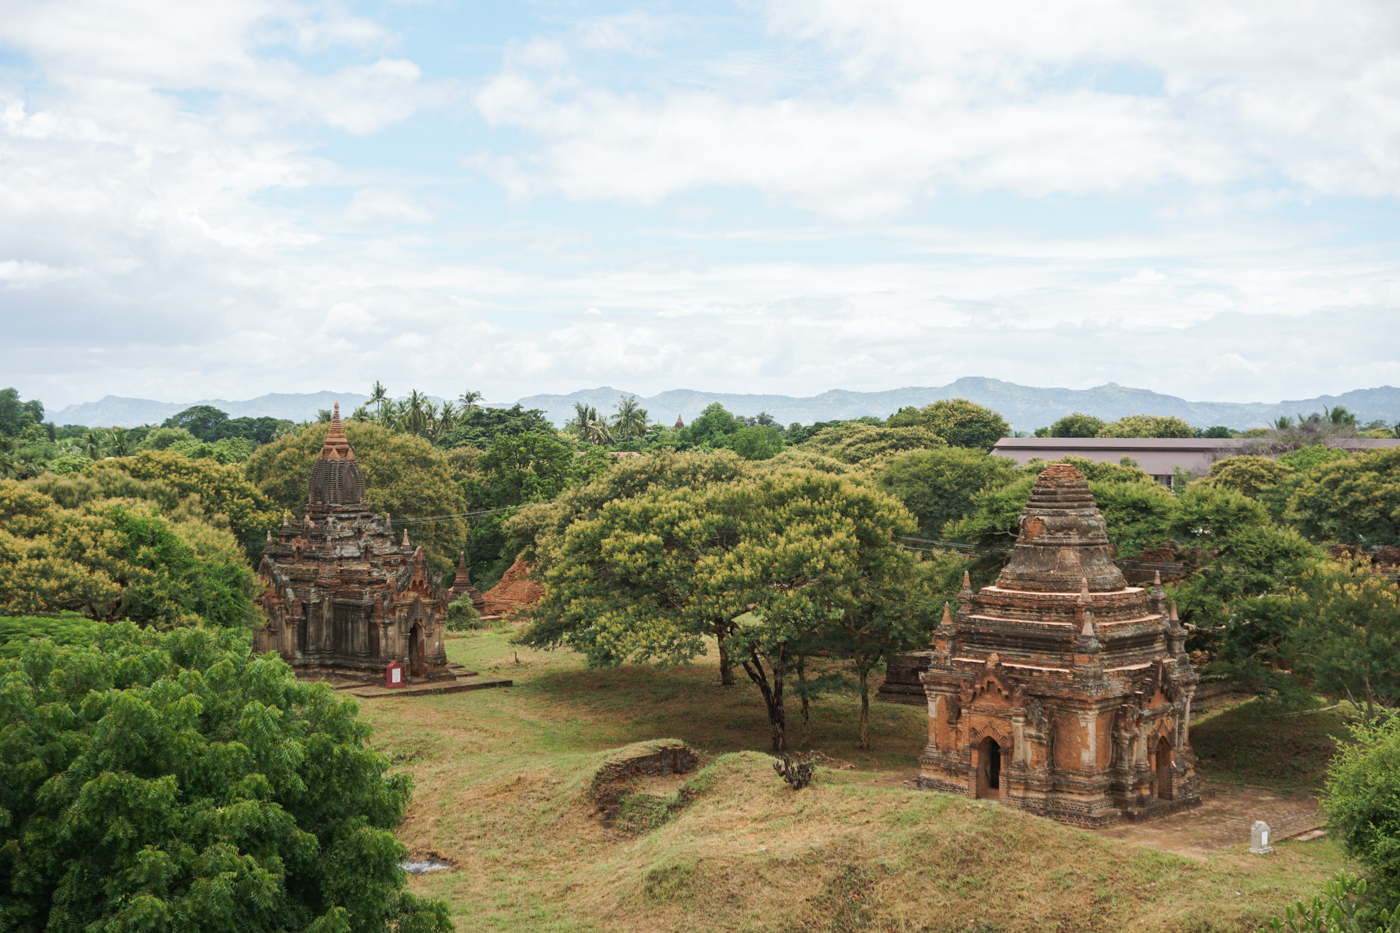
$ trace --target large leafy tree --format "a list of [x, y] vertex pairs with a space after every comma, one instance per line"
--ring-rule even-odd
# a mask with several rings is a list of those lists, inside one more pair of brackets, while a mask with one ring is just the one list
[[1377, 707], [1392, 708], [1400, 706], [1400, 671], [1394, 661], [1400, 653], [1400, 590], [1393, 581], [1373, 573], [1369, 561], [1353, 563], [1317, 562], [1290, 591], [1294, 619], [1284, 650], [1296, 666], [1312, 674], [1317, 686], [1330, 695], [1345, 696], [1366, 710], [1368, 717], [1374, 717]]
[[11, 437], [19, 437], [27, 427], [40, 424], [43, 420], [44, 410], [43, 403], [36, 399], [23, 401], [18, 391], [13, 387], [0, 390], [0, 435]]
[[926, 535], [935, 535], [949, 522], [966, 517], [974, 508], [973, 497], [983, 489], [1007, 484], [1021, 477], [1020, 471], [1012, 461], [972, 449], [951, 447], [911, 452], [893, 459], [877, 473], [877, 482], [880, 488], [899, 499], [918, 520], [920, 531]]
[[196, 495], [206, 516], [223, 516], [252, 558], [260, 555], [265, 533], [276, 525], [278, 518], [276, 503], [249, 480], [239, 466], [221, 464], [211, 459], [190, 459], [176, 452], [168, 451], [141, 451], [133, 456], [99, 461], [88, 468], [88, 473], [95, 476], [110, 471], [123, 473], [138, 480], [157, 481], [170, 487], [182, 495]]
[[1103, 426], [1096, 436], [1104, 438], [1195, 438], [1196, 430], [1187, 421], [1175, 416], [1159, 416], [1143, 414], [1138, 414], [1123, 418]]
[[1212, 465], [1208, 476], [1198, 482], [1207, 485], [1233, 490], [1251, 498], [1258, 498], [1263, 490], [1277, 485], [1294, 472], [1290, 466], [1271, 458], [1254, 455], [1237, 455], [1217, 461]]
[[206, 405], [198, 405], [185, 410], [167, 419], [162, 426], [166, 428], [181, 428], [187, 430], [197, 438], [204, 441], [213, 441], [219, 437], [218, 430], [229, 418], [228, 414], [212, 406]]
[[847, 463], [856, 464], [917, 450], [926, 450], [948, 446], [946, 441], [930, 427], [923, 425], [888, 427], [858, 422], [852, 422], [836, 427], [827, 428], [804, 443], [804, 449]]
[[419, 900], [403, 891], [404, 875], [397, 863], [407, 854], [393, 834], [410, 798], [410, 779], [386, 774], [388, 761], [368, 749], [369, 727], [356, 716], [356, 707], [325, 686], [300, 683], [286, 664], [272, 656], [253, 657], [246, 636], [191, 628], [155, 638], [125, 624], [100, 635], [93, 646], [60, 648], [47, 641], [33, 642], [16, 661], [0, 661], [0, 892], [0, 913], [6, 930], [209, 930], [427, 933], [452, 929], [444, 904]]
[[1301, 474], [1288, 491], [1286, 519], [1308, 537], [1317, 541], [1332, 540], [1363, 547], [1400, 545], [1400, 448], [1390, 448], [1324, 462]]
[[443, 448], [472, 447], [488, 449], [499, 435], [543, 434], [552, 436], [557, 433], [553, 425], [539, 409], [524, 410], [518, 403], [510, 408], [486, 408], [476, 407], [474, 398], [471, 405], [464, 405], [452, 429], [443, 436], [440, 443]]
[[909, 557], [895, 539], [914, 526], [906, 510], [885, 495], [837, 476], [792, 470], [719, 485], [656, 490], [605, 505], [596, 517], [570, 523], [557, 561], [546, 574], [546, 596], [537, 609], [535, 641], [570, 644], [595, 664], [618, 664], [628, 660], [675, 664], [703, 652], [703, 636], [713, 631], [717, 620], [729, 622], [728, 648], [761, 693], [768, 713], [773, 749], [786, 746], [785, 685], [793, 663], [827, 638], [844, 614], [865, 612], [908, 569]]
[[938, 400], [921, 408], [918, 413], [919, 421], [945, 440], [949, 446], [989, 450], [1002, 438], [1010, 434], [1010, 425], [999, 413], [964, 398]]
[[[227, 530], [210, 525], [188, 500], [182, 500], [168, 487], [133, 482], [123, 492], [146, 492], [142, 497], [111, 497], [92, 493], [90, 481], [50, 478], [42, 484], [0, 481], [0, 614], [18, 614], [77, 610], [101, 622], [128, 618], [147, 626], [172, 627], [202, 620], [224, 627], [251, 627], [259, 620], [251, 598], [259, 588], [238, 544]], [[76, 502], [71, 509], [60, 504], [59, 497]], [[174, 504], [162, 515], [160, 501]]]
[[[421, 544], [435, 567], [443, 571], [456, 564], [458, 555], [467, 543], [467, 525], [459, 516], [468, 511], [467, 501], [457, 483], [448, 456], [421, 438], [396, 432], [375, 424], [350, 421], [343, 426], [365, 477], [371, 506], [378, 512], [389, 512], [392, 518], [442, 518], [435, 522], [416, 525], [411, 529], [412, 543]], [[258, 448], [245, 465], [247, 477], [276, 506], [298, 514], [305, 504], [311, 468], [325, 441], [330, 425], [317, 424]]]
[[1035, 431], [1036, 437], [1068, 438], [1090, 438], [1097, 437], [1106, 424], [1103, 420], [1091, 415], [1076, 412], [1059, 419], [1049, 426]]

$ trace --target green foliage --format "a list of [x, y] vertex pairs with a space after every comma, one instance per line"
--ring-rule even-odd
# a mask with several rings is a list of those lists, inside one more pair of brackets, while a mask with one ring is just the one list
[[1303, 473], [1288, 491], [1285, 519], [1311, 540], [1334, 540], [1363, 547], [1400, 545], [1400, 447], [1359, 453], [1354, 457], [1327, 462]]
[[228, 414], [209, 405], [198, 405], [185, 410], [166, 420], [161, 427], [185, 429], [199, 440], [210, 441], [217, 439], [219, 426], [228, 420]]
[[1074, 438], [1092, 438], [1097, 437], [1106, 424], [1103, 420], [1093, 416], [1076, 412], [1061, 418], [1048, 427], [1039, 429], [1035, 433], [1035, 437]]
[[138, 445], [138, 450], [166, 450], [178, 444], [197, 444], [201, 440], [184, 427], [162, 427], [148, 433]]
[[1352, 726], [1353, 742], [1342, 745], [1331, 767], [1322, 801], [1330, 823], [1337, 832], [1345, 852], [1369, 870], [1377, 906], [1393, 909], [1400, 900], [1400, 717], [1393, 714]]
[[145, 625], [171, 627], [203, 620], [220, 627], [251, 627], [260, 621], [251, 600], [259, 586], [230, 533], [210, 526], [195, 512], [164, 516], [152, 501], [93, 498], [72, 509], [63, 507], [37, 485], [0, 480], [0, 614], [23, 614], [78, 610], [100, 620], [131, 619]]
[[1179, 417], [1139, 414], [1126, 417], [1105, 425], [1096, 436], [1107, 438], [1192, 438], [1196, 436], [1196, 429]]
[[443, 436], [439, 445], [445, 448], [468, 447], [489, 448], [499, 436], [517, 436], [531, 434], [554, 436], [557, 432], [542, 410], [536, 409], [525, 410], [518, 403], [510, 408], [474, 408], [458, 417], [456, 425]]
[[742, 428], [733, 434], [729, 441], [729, 446], [742, 458], [750, 461], [772, 459], [784, 449], [784, 438], [781, 430], [773, 426], [755, 425]]
[[[680, 664], [703, 652], [704, 634], [726, 628], [726, 641], [762, 694], [768, 709], [775, 750], [785, 743], [784, 685], [789, 665], [848, 614], [861, 615], [907, 572], [912, 558], [896, 545], [894, 536], [913, 528], [907, 512], [891, 499], [841, 477], [784, 470], [760, 478], [697, 486], [658, 487], [604, 504], [595, 517], [579, 517], [567, 525], [561, 549], [545, 574], [546, 591], [524, 640], [536, 644], [568, 644], [599, 666], [633, 661]], [[682, 460], [671, 467], [691, 467]]]
[[38, 399], [22, 401], [18, 391], [13, 388], [0, 389], [0, 435], [11, 437], [19, 437], [28, 427], [40, 425], [43, 421], [44, 406]]
[[708, 405], [694, 421], [678, 432], [681, 439], [696, 447], [718, 448], [730, 446], [731, 436], [737, 434], [739, 430], [745, 426], [743, 420], [728, 412], [721, 403], [716, 402]]
[[466, 631], [475, 629], [480, 626], [481, 616], [474, 606], [469, 595], [464, 595], [451, 603], [448, 608], [448, 616], [446, 627], [448, 631]]
[[[456, 482], [452, 463], [447, 455], [422, 438], [390, 430], [375, 424], [350, 421], [343, 425], [366, 481], [371, 506], [396, 518], [459, 515], [468, 511], [467, 500]], [[325, 440], [330, 425], [317, 424], [258, 448], [245, 466], [247, 478], [276, 506], [297, 513], [305, 505], [311, 468]], [[415, 526], [414, 543], [422, 545], [433, 566], [441, 571], [456, 565], [457, 554], [467, 546], [468, 528], [464, 521], [456, 519]]]
[[1227, 439], [1237, 437], [1239, 433], [1225, 426], [1218, 426], [1201, 429], [1197, 429], [1195, 433], [1195, 437], [1206, 439]]
[[805, 443], [803, 449], [843, 462], [853, 464], [916, 450], [926, 450], [948, 446], [946, 441], [927, 426], [887, 427], [854, 422], [842, 426], [826, 429]]
[[279, 517], [273, 502], [247, 478], [240, 467], [219, 464], [208, 460], [191, 460], [170, 451], [142, 451], [134, 456], [100, 461], [90, 466], [87, 472], [94, 476], [109, 471], [124, 473], [137, 480], [157, 481], [173, 489], [181, 496], [197, 495], [204, 514], [209, 517], [224, 516], [231, 529], [252, 558], [260, 555], [266, 531], [276, 527]]
[[181, 929], [185, 930], [448, 931], [446, 905], [419, 900], [403, 891], [405, 849], [392, 835], [410, 799], [410, 779], [403, 775], [386, 776], [387, 760], [368, 749], [369, 731], [354, 706], [325, 686], [299, 683], [287, 665], [273, 656], [253, 657], [245, 636], [191, 629], [153, 638], [123, 624], [101, 635], [92, 647], [57, 647], [47, 642], [31, 643], [17, 661], [0, 661], [0, 825], [0, 913], [9, 931]]
[[907, 453], [889, 461], [877, 474], [878, 487], [900, 500], [918, 520], [920, 533], [935, 536], [947, 523], [966, 517], [974, 508], [973, 497], [984, 488], [1006, 485], [1022, 476], [1012, 461], [971, 449], [951, 447]]
[[1290, 593], [1293, 622], [1286, 648], [1287, 655], [1313, 677], [1318, 688], [1332, 695], [1345, 695], [1374, 715], [1376, 704], [1390, 708], [1400, 705], [1400, 671], [1394, 661], [1400, 654], [1400, 590], [1392, 580], [1372, 574], [1369, 562], [1353, 563], [1320, 562], [1305, 572]]
[[1010, 424], [997, 412], [976, 404], [965, 398], [938, 400], [914, 412], [907, 408], [890, 417], [887, 423], [892, 427], [924, 426], [951, 446], [986, 450], [990, 450], [998, 440], [1010, 434]]
[[108, 624], [96, 621], [75, 613], [62, 613], [48, 616], [0, 616], [0, 658], [17, 659], [29, 643], [36, 639], [49, 639], [55, 646], [64, 647], [89, 645], [102, 633], [108, 629]]
[[1351, 455], [1347, 450], [1315, 443], [1283, 454], [1279, 458], [1280, 463], [1301, 473], [1309, 472], [1325, 464], [1350, 459]]
[[1394, 914], [1384, 909], [1367, 909], [1366, 903], [1368, 886], [1366, 881], [1343, 870], [1339, 872], [1326, 882], [1322, 891], [1309, 902], [1300, 901], [1286, 909], [1284, 917], [1271, 919], [1269, 927], [1270, 933], [1400, 933], [1400, 911]]
[[1258, 498], [1262, 490], [1276, 485], [1294, 472], [1290, 466], [1277, 460], [1255, 455], [1236, 455], [1212, 463], [1209, 476], [1197, 481], [1201, 484], [1234, 491], [1251, 498]]

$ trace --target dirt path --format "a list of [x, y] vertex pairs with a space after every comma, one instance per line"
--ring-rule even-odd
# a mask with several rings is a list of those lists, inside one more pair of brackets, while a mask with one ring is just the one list
[[1201, 807], [1143, 823], [1122, 823], [1097, 831], [1098, 835], [1188, 856], [1201, 857], [1228, 848], [1248, 845], [1251, 826], [1256, 819], [1269, 823], [1273, 840], [1279, 840], [1321, 825], [1323, 819], [1317, 799], [1306, 793], [1278, 791], [1262, 787], [1204, 782]]

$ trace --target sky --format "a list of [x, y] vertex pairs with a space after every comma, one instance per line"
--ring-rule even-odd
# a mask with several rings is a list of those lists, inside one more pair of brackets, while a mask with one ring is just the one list
[[1061, 1], [796, 0], [696, 3], [180, 0], [5, 0], [0, 18], [0, 381], [54, 408], [111, 394], [174, 401], [321, 390], [364, 391], [378, 378], [395, 394], [483, 392], [489, 401], [608, 385], [647, 395], [671, 388], [792, 394], [942, 385], [964, 375], [1078, 389], [1113, 381], [1197, 400], [1278, 401], [1400, 382], [1400, 5], [1390, 0]]

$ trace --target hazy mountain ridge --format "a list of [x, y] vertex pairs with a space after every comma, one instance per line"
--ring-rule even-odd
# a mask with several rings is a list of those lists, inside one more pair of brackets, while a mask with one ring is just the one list
[[[942, 387], [910, 387], [874, 392], [833, 389], [811, 397], [713, 392], [684, 389], [668, 390], [649, 397], [606, 386], [569, 393], [532, 395], [518, 400], [526, 408], [539, 408], [560, 427], [573, 416], [575, 403], [591, 404], [603, 415], [612, 414], [619, 399], [634, 394], [652, 420], [670, 426], [678, 415], [688, 423], [715, 401], [737, 414], [751, 416], [766, 411], [782, 424], [838, 420], [870, 415], [884, 417], [905, 406], [920, 406], [945, 398], [963, 397], [1001, 412], [1016, 430], [1031, 431], [1077, 410], [1109, 421], [1137, 413], [1178, 416], [1197, 426], [1223, 425], [1237, 429], [1261, 427], [1281, 415], [1295, 416], [1342, 404], [1364, 423], [1376, 419], [1400, 422], [1400, 388], [1385, 386], [1308, 399], [1266, 403], [1198, 402], [1112, 383], [1084, 390], [1030, 387], [983, 377], [964, 377]], [[366, 394], [325, 392], [312, 393], [275, 393], [244, 401], [212, 399], [182, 404], [108, 396], [99, 401], [68, 406], [48, 415], [55, 423], [129, 427], [144, 424], [156, 424], [195, 404], [210, 404], [234, 417], [266, 415], [298, 421], [315, 419], [317, 411], [339, 401], [346, 414], [369, 399]], [[491, 403], [491, 407], [507, 407], [508, 403]]]

